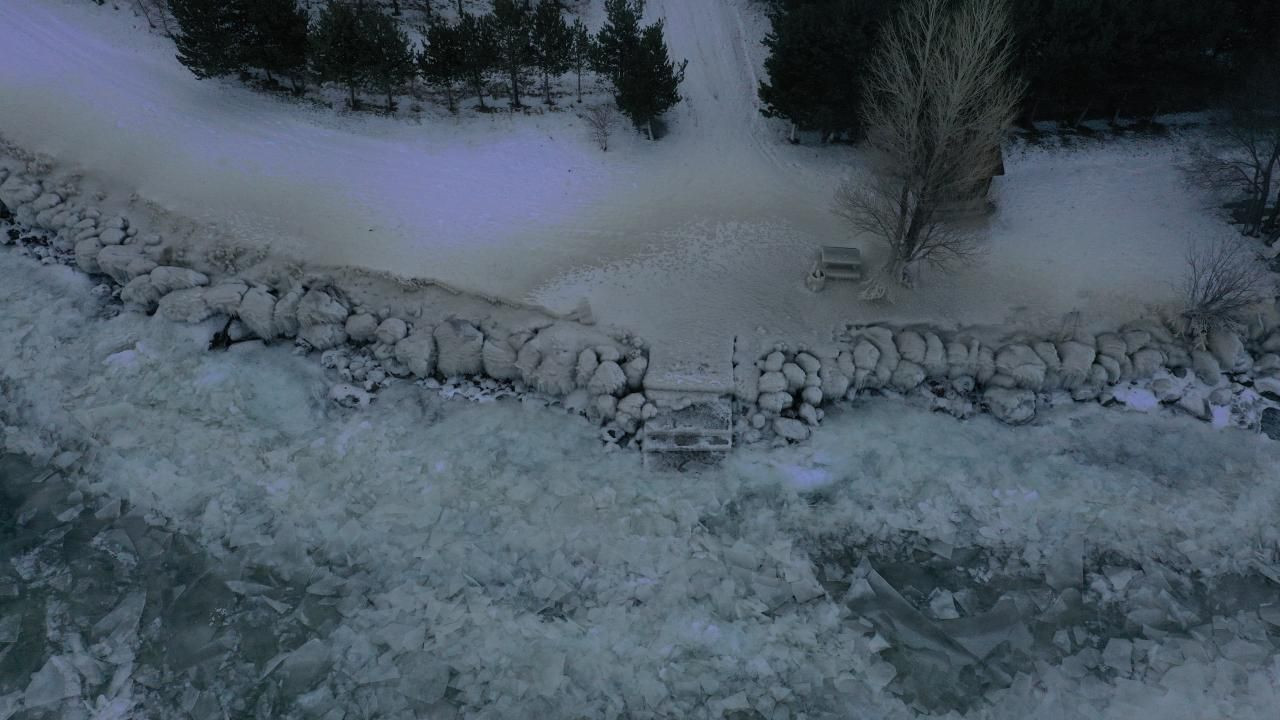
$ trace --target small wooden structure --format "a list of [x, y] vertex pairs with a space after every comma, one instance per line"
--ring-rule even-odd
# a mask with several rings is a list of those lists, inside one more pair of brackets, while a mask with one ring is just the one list
[[815, 266], [805, 281], [806, 288], [816, 292], [822, 289], [827, 279], [859, 281], [865, 279], [865, 273], [859, 248], [840, 246], [822, 246], [819, 250]]
[[994, 205], [988, 198], [993, 179], [1005, 175], [1002, 150], [999, 146], [994, 146], [990, 151], [986, 159], [987, 165], [991, 170], [991, 174], [975, 183], [972, 187], [958, 190], [953, 196], [942, 201], [935, 210], [935, 217], [944, 220], [952, 220], [976, 217], [988, 214], [994, 209]]

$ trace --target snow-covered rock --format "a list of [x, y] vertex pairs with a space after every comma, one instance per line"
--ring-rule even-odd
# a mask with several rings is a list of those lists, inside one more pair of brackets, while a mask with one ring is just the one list
[[580, 387], [586, 387], [599, 366], [600, 361], [596, 351], [592, 348], [585, 348], [579, 353], [575, 369], [575, 383]]
[[330, 401], [340, 406], [353, 409], [367, 407], [373, 398], [371, 394], [351, 384], [341, 383], [331, 387], [329, 394]]
[[816, 407], [822, 403], [823, 397], [823, 392], [819, 386], [808, 386], [803, 389], [802, 396], [803, 401], [807, 404]]
[[127, 284], [134, 276], [130, 271], [130, 266], [137, 260], [144, 259], [139, 248], [135, 246], [125, 246], [114, 245], [103, 247], [97, 254], [97, 262], [100, 270], [121, 285]]
[[170, 321], [192, 324], [202, 322], [214, 314], [207, 301], [205, 288], [197, 287], [173, 291], [163, 296], [158, 302], [158, 311], [162, 317]]
[[588, 384], [588, 390], [594, 395], [608, 395], [615, 396], [620, 394], [628, 388], [625, 374], [617, 362], [607, 361], [599, 364]]
[[810, 432], [809, 427], [799, 420], [778, 417], [773, 420], [773, 430], [779, 436], [785, 439], [795, 442], [801, 442], [808, 439]]
[[607, 421], [612, 420], [616, 417], [618, 402], [617, 398], [611, 395], [600, 395], [595, 398], [594, 404], [595, 410], [603, 420]]
[[1118, 359], [1111, 355], [1103, 354], [1099, 354], [1095, 361], [1095, 366], [1100, 366], [1106, 371], [1106, 384], [1116, 384], [1121, 378], [1123, 369]]
[[475, 375], [483, 372], [483, 356], [484, 334], [471, 323], [457, 319], [450, 319], [437, 326], [434, 331], [436, 344], [437, 372], [446, 377]]
[[118, 245], [122, 244], [126, 236], [123, 230], [112, 228], [103, 230], [99, 234], [99, 241], [104, 245]]
[[383, 320], [378, 327], [376, 333], [376, 339], [381, 343], [388, 345], [394, 345], [407, 336], [408, 330], [406, 323], [401, 319], [392, 317]]
[[[643, 387], [643, 383], [648, 367], [648, 358], [642, 355], [639, 355], [624, 363], [623, 368], [626, 375], [629, 388], [633, 390], [639, 390]], [[752, 370], [757, 370], [753, 365]]]
[[517, 353], [507, 340], [489, 336], [485, 341], [482, 352], [482, 361], [484, 372], [487, 376], [499, 380], [513, 380], [519, 377], [519, 372], [516, 367]]
[[1162, 403], [1170, 403], [1175, 402], [1181, 398], [1185, 387], [1185, 383], [1179, 383], [1168, 377], [1154, 379], [1150, 387], [1157, 400]]
[[762, 374], [759, 381], [759, 393], [773, 393], [784, 392], [788, 390], [788, 382], [785, 376], [779, 371], [770, 371]]
[[98, 255], [102, 248], [101, 244], [95, 237], [75, 243], [75, 261], [78, 268], [88, 274], [95, 274], [101, 271], [97, 259]]
[[298, 339], [306, 343], [316, 350], [325, 350], [337, 347], [346, 343], [348, 339], [344, 323], [322, 323], [324, 324], [308, 325], [302, 326], [298, 334]]
[[910, 330], [902, 330], [894, 338], [897, 349], [902, 359], [918, 365], [923, 364], [927, 348], [924, 338], [917, 332]]
[[1209, 332], [1207, 342], [1207, 349], [1217, 361], [1223, 371], [1236, 373], [1248, 371], [1252, 365], [1252, 360], [1245, 349], [1244, 344], [1236, 333], [1222, 328], [1214, 328]]
[[877, 346], [868, 340], [861, 340], [855, 345], [851, 356], [855, 364], [854, 382], [855, 388], [869, 387], [868, 380], [874, 376], [879, 363], [881, 353]]
[[761, 370], [753, 364], [744, 364], [736, 367], [734, 373], [735, 395], [741, 404], [748, 405], [753, 404], [757, 401], [760, 391]]
[[939, 380], [947, 378], [949, 374], [949, 366], [946, 348], [941, 339], [935, 333], [929, 332], [924, 335], [926, 348], [923, 363], [928, 379]]
[[1133, 354], [1132, 361], [1134, 378], [1147, 379], [1152, 377], [1163, 368], [1165, 357], [1163, 352], [1157, 349], [1148, 347], [1139, 350]]
[[422, 378], [430, 377], [435, 371], [435, 341], [430, 328], [420, 328], [397, 342], [395, 346], [395, 359], [406, 366], [413, 375]]
[[794, 402], [794, 398], [791, 393], [785, 392], [762, 392], [759, 397], [757, 403], [758, 407], [763, 411], [770, 414], [776, 415], [785, 409], [791, 407]]
[[275, 327], [274, 335], [282, 337], [295, 337], [299, 330], [299, 322], [297, 312], [299, 304], [302, 298], [302, 292], [295, 288], [287, 293], [276, 302], [273, 312], [273, 323]]
[[371, 342], [375, 339], [378, 327], [378, 322], [375, 316], [369, 313], [358, 313], [350, 316], [346, 322], [345, 329], [349, 339], [353, 342], [362, 344]]
[[1024, 424], [1034, 419], [1036, 411], [1036, 396], [1033, 391], [1022, 389], [989, 388], [982, 393], [985, 404], [994, 417], [1007, 424], [1014, 425]]
[[300, 326], [331, 324], [345, 324], [349, 308], [326, 290], [312, 288], [307, 291], [300, 300], [296, 313], [297, 320]]
[[819, 388], [823, 396], [827, 398], [837, 399], [843, 397], [847, 392], [851, 384], [851, 377], [842, 372], [836, 363], [824, 363], [819, 373], [821, 381]]
[[214, 313], [229, 315], [236, 313], [241, 303], [243, 297], [248, 288], [243, 282], [226, 282], [210, 287], [206, 290], [205, 297], [210, 308]]
[[1056, 346], [1061, 360], [1061, 376], [1064, 388], [1073, 389], [1084, 383], [1088, 378], [1097, 354], [1094, 348], [1076, 341], [1068, 340]]
[[926, 377], [926, 373], [923, 367], [909, 360], [900, 360], [892, 375], [891, 383], [894, 388], [904, 392], [911, 391], [923, 383]]
[[764, 360], [763, 370], [767, 372], [780, 372], [783, 365], [786, 361], [785, 355], [779, 351], [773, 351], [766, 356]]
[[242, 323], [256, 336], [268, 341], [277, 336], [273, 317], [276, 299], [267, 289], [260, 287], [254, 287], [247, 290], [241, 300], [240, 305], [236, 312]]
[[1039, 390], [1043, 387], [1047, 368], [1044, 362], [1032, 348], [1024, 344], [1013, 344], [1001, 348], [995, 359], [997, 372], [1007, 375], [1015, 381], [1019, 387], [1035, 390]]
[[138, 306], [148, 313], [155, 311], [162, 294], [153, 284], [149, 274], [139, 276], [130, 281], [121, 291], [121, 301]]
[[885, 327], [870, 327], [862, 330], [861, 334], [874, 345], [879, 352], [878, 358], [874, 370], [874, 380], [868, 379], [867, 387], [882, 387], [888, 384], [901, 358], [894, 340], [893, 333]]
[[619, 401], [617, 407], [618, 412], [634, 416], [638, 418], [642, 416], [646, 398], [642, 393], [633, 393], [626, 396]]
[[165, 294], [178, 290], [209, 285], [210, 280], [206, 275], [186, 268], [170, 266], [159, 266], [152, 270], [150, 274], [151, 282], [160, 292]]
[[974, 357], [975, 379], [979, 385], [985, 385], [996, 374], [995, 359], [994, 353], [991, 348], [981, 344], [977, 349], [976, 353], [971, 351], [971, 357]]
[[1222, 380], [1222, 372], [1220, 364], [1216, 356], [1206, 351], [1196, 350], [1191, 352], [1192, 368], [1197, 378], [1202, 382], [1212, 387], [1218, 385]]
[[585, 388], [578, 388], [567, 394], [562, 401], [562, 407], [568, 412], [577, 414], [584, 413], [591, 405], [591, 395]]
[[1126, 353], [1132, 355], [1146, 347], [1152, 340], [1152, 336], [1148, 331], [1140, 329], [1131, 329], [1126, 331], [1122, 331], [1121, 336], [1125, 343], [1126, 347]]
[[807, 403], [802, 404], [797, 413], [798, 417], [811, 427], [817, 427], [820, 421], [820, 412], [814, 405]]
[[789, 362], [783, 364], [781, 372], [787, 383], [787, 389], [791, 391], [797, 391], [805, 386], [806, 378], [806, 373], [800, 366], [794, 363]]
[[1122, 357], [1127, 356], [1128, 350], [1127, 345], [1122, 337], [1114, 333], [1102, 333], [1097, 336], [1096, 341], [1097, 353], [1100, 355], [1109, 356], [1118, 360]]
[[821, 363], [816, 357], [809, 353], [805, 352], [801, 352], [796, 354], [795, 363], [803, 370], [806, 375], [817, 373], [821, 367]]

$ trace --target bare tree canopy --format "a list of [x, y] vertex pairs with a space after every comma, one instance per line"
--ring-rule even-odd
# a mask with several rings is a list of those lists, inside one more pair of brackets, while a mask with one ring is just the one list
[[872, 233], [888, 244], [892, 254], [882, 273], [885, 280], [911, 287], [921, 263], [944, 269], [971, 257], [977, 250], [974, 234], [949, 226], [937, 214], [941, 203], [970, 194], [993, 175], [999, 160], [999, 148], [1017, 112], [1024, 85], [1011, 70], [1015, 48], [1005, 0], [963, 0], [958, 6], [948, 0], [910, 0], [884, 29], [865, 78], [863, 117], [874, 175], [866, 185], [847, 183], [837, 190], [835, 210], [857, 230]]

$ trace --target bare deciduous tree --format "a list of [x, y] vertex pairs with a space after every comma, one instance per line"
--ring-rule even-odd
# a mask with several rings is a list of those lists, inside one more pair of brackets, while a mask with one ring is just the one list
[[589, 107], [585, 112], [584, 117], [591, 132], [592, 137], [603, 152], [608, 150], [610, 137], [619, 124], [619, 118], [616, 110], [612, 105], [603, 104]]
[[1250, 307], [1271, 297], [1275, 291], [1275, 286], [1271, 275], [1258, 257], [1240, 242], [1218, 242], [1210, 245], [1193, 245], [1186, 254], [1187, 270], [1181, 289], [1183, 306], [1181, 314], [1184, 333], [1191, 337], [1202, 338], [1214, 327], [1231, 326], [1239, 314]]
[[865, 78], [863, 117], [874, 173], [867, 184], [845, 183], [836, 193], [835, 211], [857, 230], [871, 233], [886, 242], [892, 252], [879, 280], [911, 287], [921, 264], [944, 268], [971, 257], [977, 250], [975, 235], [947, 224], [937, 211], [942, 203], [971, 194], [994, 174], [999, 158], [998, 150], [1017, 112], [1024, 85], [1012, 72], [1013, 36], [1005, 0], [964, 0], [958, 7], [948, 0], [910, 0], [884, 28]]
[[1280, 139], [1280, 75], [1276, 74], [1273, 63], [1268, 61], [1251, 72], [1231, 100], [1227, 116], [1215, 144], [1198, 144], [1193, 148], [1189, 170], [1194, 181], [1210, 190], [1228, 193], [1235, 220], [1241, 225], [1243, 234], [1273, 240], [1280, 237]]
[[134, 0], [135, 9], [141, 14], [151, 28], [161, 30], [167, 36], [172, 38], [174, 34], [167, 0]]

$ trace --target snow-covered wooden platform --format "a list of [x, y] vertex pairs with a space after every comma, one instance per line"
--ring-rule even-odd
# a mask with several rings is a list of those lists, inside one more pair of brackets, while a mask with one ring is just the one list
[[659, 414], [645, 423], [642, 447], [647, 468], [659, 465], [681, 465], [690, 460], [706, 461], [720, 459], [733, 448], [733, 387], [732, 342], [713, 342], [695, 349], [677, 347], [651, 349], [649, 368], [645, 378], [645, 395], [659, 410]]

